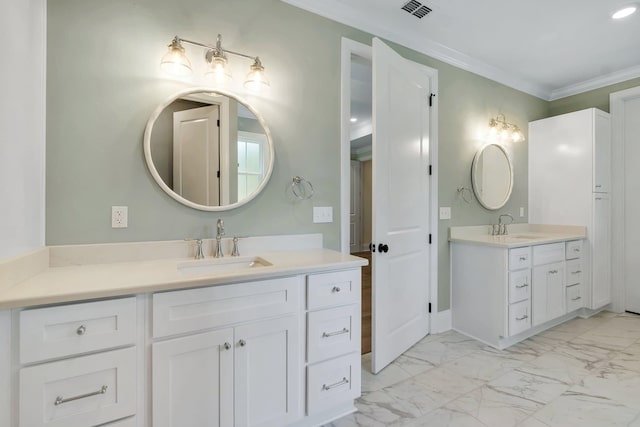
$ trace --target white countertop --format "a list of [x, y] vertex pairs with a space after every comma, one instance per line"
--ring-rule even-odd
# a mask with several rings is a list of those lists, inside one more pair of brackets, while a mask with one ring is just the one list
[[[180, 272], [177, 266], [194, 258], [186, 256], [128, 261], [105, 259], [102, 263], [74, 264], [69, 259], [57, 266], [51, 266], [51, 261], [56, 257], [47, 248], [4, 262], [0, 264], [0, 309], [14, 308], [162, 291], [266, 279], [276, 277], [360, 267], [367, 264], [367, 260], [331, 250], [300, 245], [292, 250], [281, 250], [253, 251], [248, 255], [261, 257], [273, 265], [211, 273]], [[104, 252], [104, 245], [78, 245], [81, 253], [88, 254], [92, 246]], [[212, 257], [192, 262], [211, 263]], [[108, 249], [118, 253], [117, 244]], [[65, 247], [75, 252], [77, 247]]]
[[449, 242], [476, 244], [509, 248], [551, 243], [572, 240], [586, 239], [586, 227], [580, 226], [546, 225], [536, 224], [510, 224], [508, 227], [508, 235], [500, 236], [494, 236], [489, 233], [490, 225], [478, 226], [452, 227], [449, 230]]

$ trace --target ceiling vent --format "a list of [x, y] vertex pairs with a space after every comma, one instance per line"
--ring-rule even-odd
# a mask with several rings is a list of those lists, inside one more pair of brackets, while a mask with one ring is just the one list
[[433, 10], [431, 8], [415, 0], [411, 0], [403, 5], [401, 9], [420, 19], [424, 17], [429, 14]]

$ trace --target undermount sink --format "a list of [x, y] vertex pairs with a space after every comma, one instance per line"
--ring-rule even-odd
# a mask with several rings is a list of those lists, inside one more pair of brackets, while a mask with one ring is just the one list
[[260, 257], [247, 256], [249, 257], [239, 257], [219, 258], [200, 260], [196, 260], [184, 262], [177, 265], [177, 269], [180, 273], [187, 274], [207, 274], [231, 271], [236, 271], [247, 270], [264, 267], [272, 266], [272, 263]]

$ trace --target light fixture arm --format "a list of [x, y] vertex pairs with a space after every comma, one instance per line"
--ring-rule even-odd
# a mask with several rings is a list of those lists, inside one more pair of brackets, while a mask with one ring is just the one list
[[259, 58], [257, 56], [253, 56], [237, 52], [222, 48], [221, 43], [221, 34], [218, 34], [216, 44], [216, 46], [213, 46], [195, 41], [190, 40], [182, 38], [176, 35], [174, 38], [174, 42], [183, 43], [187, 43], [196, 46], [202, 47], [206, 49], [219, 52], [233, 55], [249, 59], [255, 61], [259, 62]]

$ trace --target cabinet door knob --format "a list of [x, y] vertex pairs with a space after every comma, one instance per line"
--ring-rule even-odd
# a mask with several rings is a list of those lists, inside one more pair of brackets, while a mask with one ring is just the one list
[[76, 333], [76, 334], [80, 336], [84, 335], [86, 331], [86, 327], [83, 325], [77, 328]]
[[246, 341], [244, 340], [240, 340], [239, 343], [240, 346], [242, 347], [246, 346]]
[[225, 350], [227, 350], [231, 349], [231, 345], [227, 342], [225, 342], [223, 346]]
[[337, 293], [341, 292], [341, 288], [337, 286], [335, 286], [332, 288], [332, 292]]

